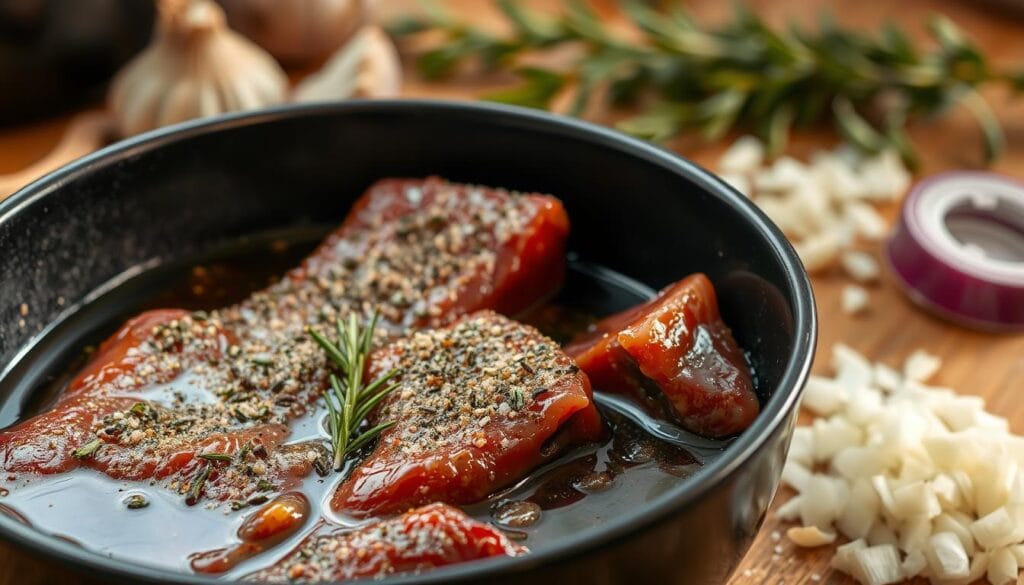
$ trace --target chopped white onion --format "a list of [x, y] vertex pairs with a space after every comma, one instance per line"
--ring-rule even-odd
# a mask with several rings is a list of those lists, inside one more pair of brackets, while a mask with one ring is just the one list
[[878, 263], [872, 255], [864, 251], [852, 250], [848, 250], [843, 252], [840, 259], [840, 263], [845, 273], [856, 281], [863, 282], [873, 282], [879, 279], [880, 269]]
[[928, 538], [924, 553], [933, 576], [942, 579], [964, 578], [968, 576], [970, 571], [970, 560], [960, 540], [955, 534], [948, 532], [939, 532]]
[[907, 359], [904, 366], [904, 375], [907, 379], [919, 382], [925, 381], [929, 379], [938, 371], [941, 366], [941, 361], [938, 357], [921, 350], [912, 353]]
[[818, 272], [834, 264], [838, 258], [842, 247], [841, 243], [834, 232], [825, 231], [813, 235], [795, 244], [795, 248], [806, 269], [811, 272]]
[[[925, 385], [942, 364], [936, 357], [921, 351], [913, 353], [899, 369], [872, 363], [846, 345], [833, 348], [834, 378], [813, 377], [802, 405], [818, 418], [796, 430], [782, 480], [799, 493], [776, 511], [785, 520], [799, 520], [802, 525], [786, 532], [798, 546], [824, 546], [838, 533], [854, 541], [838, 547], [831, 565], [867, 584], [892, 582], [924, 575], [939, 585], [966, 585], [986, 576], [993, 585], [1015, 582], [1024, 561], [1024, 439], [1011, 433], [1007, 421], [986, 411], [983, 399], [958, 394], [951, 389]], [[825, 172], [815, 165], [815, 173]]]
[[721, 173], [719, 177], [737, 191], [746, 196], [749, 197], [752, 192], [751, 184], [748, 178], [741, 174], [725, 173]]
[[843, 287], [841, 294], [841, 307], [844, 313], [850, 315], [858, 315], [864, 313], [870, 306], [870, 295], [866, 288], [860, 286], [852, 285], [848, 285]]
[[735, 141], [719, 161], [719, 168], [725, 172], [743, 175], [753, 173], [763, 164], [765, 151], [763, 144], [756, 138], [752, 136], [744, 136]]
[[958, 513], [947, 513], [941, 514], [933, 520], [933, 527], [935, 532], [947, 532], [955, 534], [961, 542], [961, 544], [969, 555], [974, 553], [975, 549], [975, 543], [973, 535], [969, 529], [971, 518], [962, 516]]
[[903, 580], [903, 573], [898, 551], [895, 546], [887, 544], [860, 549], [853, 553], [852, 573], [858, 580], [867, 585], [886, 585]]
[[862, 477], [857, 479], [851, 487], [849, 498], [842, 512], [836, 522], [837, 528], [849, 538], [860, 539], [867, 537], [878, 520], [878, 513], [881, 504], [877, 494], [870, 482]]
[[790, 499], [786, 502], [778, 507], [776, 513], [782, 520], [789, 521], [799, 520], [802, 503], [802, 496], [797, 496]]
[[909, 579], [921, 574], [927, 567], [927, 560], [923, 553], [919, 550], [914, 550], [907, 553], [903, 560], [901, 567], [903, 572], [904, 578]]
[[[765, 146], [757, 139], [747, 135], [737, 140], [724, 154], [717, 165], [722, 179], [752, 199], [792, 240], [807, 269], [812, 272], [823, 272], [839, 262], [846, 273], [859, 282], [868, 282], [878, 279], [878, 263], [869, 255], [855, 251], [861, 241], [872, 242], [882, 240], [888, 232], [888, 223], [873, 205], [898, 199], [909, 185], [910, 177], [898, 154], [888, 151], [872, 156], [866, 156], [850, 148], [844, 147], [813, 153], [808, 164], [788, 156], [781, 156], [773, 162], [765, 162]], [[850, 293], [849, 310], [852, 314], [863, 309], [863, 305], [853, 302], [861, 298]]]
[[847, 394], [843, 387], [833, 380], [819, 376], [812, 376], [808, 380], [802, 399], [801, 406], [819, 416], [828, 416], [840, 409], [847, 400]]
[[1013, 516], [1005, 507], [1001, 507], [977, 520], [970, 525], [970, 529], [976, 541], [985, 549], [989, 550], [1020, 542], [1022, 538], [1021, 531]]
[[941, 513], [941, 506], [937, 498], [929, 485], [923, 481], [917, 480], [897, 488], [892, 493], [894, 504], [894, 514], [898, 519], [907, 520], [922, 516], [929, 519], [933, 518]]
[[989, 559], [987, 571], [987, 579], [991, 585], [1004, 585], [1017, 582], [1019, 569], [1019, 564], [1017, 559], [1013, 552], [1007, 548], [1002, 548], [993, 552]]
[[832, 559], [830, 564], [835, 568], [849, 574], [853, 572], [854, 561], [853, 556], [855, 552], [867, 548], [866, 542], [862, 539], [857, 539], [843, 545], [838, 546]]

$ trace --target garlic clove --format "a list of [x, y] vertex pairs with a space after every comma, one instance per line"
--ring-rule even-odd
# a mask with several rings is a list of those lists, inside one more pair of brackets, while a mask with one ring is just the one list
[[0, 175], [0, 202], [12, 193], [45, 174], [80, 157], [92, 152], [108, 143], [112, 133], [112, 121], [106, 112], [90, 112], [76, 116], [71, 120], [59, 142], [50, 152], [28, 167], [12, 173]]
[[344, 46], [336, 52], [321, 70], [308, 77], [298, 84], [292, 94], [292, 100], [298, 102], [330, 101], [352, 98], [381, 98], [398, 96], [401, 90], [402, 78], [401, 62], [397, 49], [392, 41], [382, 29], [376, 26], [367, 26], [362, 29]]
[[178, 83], [170, 88], [162, 102], [162, 107], [157, 115], [158, 125], [164, 125], [176, 123], [188, 120], [192, 115], [194, 108], [199, 99], [200, 83], [193, 79], [183, 79]]
[[108, 98], [109, 107], [121, 136], [128, 136], [169, 124], [231, 111], [248, 110], [283, 102], [287, 95], [287, 79], [282, 69], [267, 53], [226, 26], [223, 11], [211, 0], [158, 0], [159, 18], [157, 32], [149, 47], [122, 69], [113, 82]]

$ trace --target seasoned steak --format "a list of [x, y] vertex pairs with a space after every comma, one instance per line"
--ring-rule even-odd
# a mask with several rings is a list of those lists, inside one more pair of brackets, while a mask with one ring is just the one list
[[745, 359], [731, 332], [721, 319], [713, 286], [704, 274], [695, 274], [666, 288], [653, 300], [602, 320], [589, 331], [568, 345], [565, 350], [588, 375], [597, 390], [629, 395], [653, 406], [664, 404], [669, 416], [675, 417], [687, 429], [706, 436], [719, 437], [735, 434], [748, 427], [759, 412], [759, 405]]
[[517, 556], [525, 552], [525, 548], [515, 544], [494, 527], [473, 520], [460, 510], [443, 504], [432, 504], [408, 512], [398, 517], [376, 522], [349, 531], [310, 536], [294, 550], [273, 566], [248, 576], [246, 580], [291, 583], [334, 582], [363, 577], [383, 577], [394, 573], [426, 570], [456, 563], [498, 556]]
[[564, 243], [569, 225], [561, 204], [550, 196], [526, 195], [432, 179], [383, 181], [373, 186], [355, 205], [345, 222], [306, 260], [277, 283], [234, 306], [208, 313], [158, 309], [132, 319], [108, 340], [50, 411], [0, 433], [0, 462], [7, 473], [59, 473], [84, 465], [119, 479], [161, 479], [168, 487], [193, 496], [243, 500], [271, 487], [283, 489], [308, 472], [324, 454], [321, 444], [279, 446], [289, 433], [288, 421], [304, 412], [322, 391], [328, 368], [322, 350], [306, 335], [306, 328], [326, 326], [354, 310], [366, 315], [380, 309], [385, 336], [396, 336], [419, 327], [445, 325], [470, 312], [488, 307], [513, 313], [535, 303], [558, 287], [564, 267]]
[[375, 412], [376, 422], [393, 421], [397, 424], [382, 434], [373, 453], [358, 466], [334, 494], [330, 504], [336, 511], [358, 517], [398, 512], [420, 504], [437, 501], [455, 504], [473, 503], [523, 476], [530, 470], [561, 452], [566, 446], [599, 439], [603, 428], [592, 398], [588, 379], [557, 344], [532, 328], [486, 310], [464, 318], [450, 327], [417, 332], [374, 353], [373, 371], [382, 372], [397, 367], [401, 372], [400, 385]]

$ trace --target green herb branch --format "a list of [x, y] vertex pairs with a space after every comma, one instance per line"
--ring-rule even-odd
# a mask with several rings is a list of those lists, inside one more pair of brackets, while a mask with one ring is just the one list
[[328, 418], [333, 450], [333, 468], [341, 471], [347, 457], [396, 423], [387, 421], [360, 432], [367, 415], [399, 384], [388, 382], [398, 373], [394, 368], [365, 385], [363, 380], [379, 314], [374, 313], [367, 326], [361, 328], [355, 314], [351, 313], [347, 321], [337, 320], [337, 345], [312, 328], [308, 332], [326, 353], [336, 372], [330, 375], [330, 388], [323, 393], [328, 409]]
[[[1024, 89], [1024, 72], [997, 71], [950, 20], [936, 15], [929, 26], [937, 47], [926, 51], [915, 45], [900, 29], [890, 24], [876, 37], [845, 29], [825, 17], [816, 31], [792, 25], [777, 31], [743, 6], [736, 6], [734, 19], [719, 27], [707, 27], [694, 20], [680, 5], [660, 12], [634, 0], [623, 4], [625, 13], [641, 33], [638, 41], [610, 30], [583, 0], [568, 0], [560, 15], [544, 15], [530, 11], [514, 0], [496, 0], [512, 31], [509, 36], [498, 36], [455, 19], [429, 3], [423, 16], [396, 21], [391, 28], [399, 37], [433, 30], [445, 40], [417, 58], [418, 71], [427, 78], [443, 78], [465, 62], [478, 59], [487, 70], [513, 70], [523, 79], [519, 86], [485, 97], [495, 101], [548, 109], [556, 95], [571, 87], [576, 89], [570, 113], [580, 116], [599, 95], [605, 95], [614, 106], [635, 105], [640, 113], [619, 123], [620, 129], [655, 141], [696, 130], [708, 141], [736, 128], [755, 133], [777, 154], [784, 147], [792, 127], [831, 121], [849, 142], [871, 153], [892, 147], [912, 166], [916, 159], [904, 129], [914, 119], [941, 115], [953, 105], [962, 105], [977, 118], [983, 132], [986, 160], [999, 156], [1004, 137], [992, 110], [976, 91], [983, 84], [1006, 84], [1016, 90]], [[583, 47], [583, 56], [570, 68], [516, 67], [517, 58], [527, 53], [543, 52], [569, 43]]]

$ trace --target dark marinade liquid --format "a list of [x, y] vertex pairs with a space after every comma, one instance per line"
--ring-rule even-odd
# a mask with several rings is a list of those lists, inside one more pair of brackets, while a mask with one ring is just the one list
[[[70, 308], [65, 319], [38, 342], [0, 384], [11, 389], [10, 397], [0, 409], [0, 429], [45, 410], [88, 359], [93, 348], [130, 317], [147, 309], [173, 307], [204, 311], [234, 303], [270, 283], [303, 259], [327, 230], [303, 229], [269, 234], [240, 241], [204, 256], [163, 265], [127, 280], [86, 306]], [[117, 481], [87, 468], [48, 476], [0, 477], [0, 512], [45, 532], [112, 558], [190, 573], [193, 561], [240, 544], [239, 530], [263, 502], [236, 511], [226, 504], [188, 507], [181, 496], [142, 482]], [[517, 483], [464, 510], [479, 520], [491, 522], [532, 550], [600, 525], [615, 516], [628, 513], [661, 494], [698, 469], [697, 461], [683, 449], [654, 438], [637, 425], [614, 413], [602, 411], [611, 432], [602, 444], [575, 448]], [[598, 317], [640, 303], [654, 294], [651, 289], [606, 269], [572, 261], [560, 296], [522, 318], [559, 342], [566, 341]], [[309, 534], [358, 524], [330, 512], [328, 501], [343, 474], [321, 477], [313, 473], [296, 489], [308, 498], [309, 517], [300, 530], [221, 574], [232, 581], [277, 561]], [[292, 422], [291, 443], [318, 440], [330, 442], [323, 423], [326, 410], [321, 408]]]

